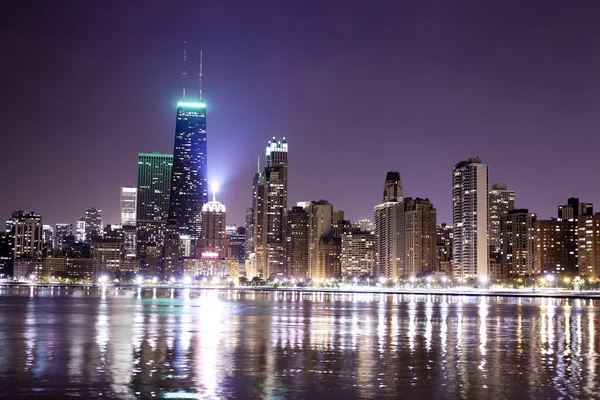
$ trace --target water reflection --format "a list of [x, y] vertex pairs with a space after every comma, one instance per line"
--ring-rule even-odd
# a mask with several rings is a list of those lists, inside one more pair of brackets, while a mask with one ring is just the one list
[[336, 294], [325, 293], [150, 289], [42, 288], [2, 288], [0, 300], [0, 381], [9, 383], [6, 393], [10, 398], [26, 398], [68, 394], [88, 398], [160, 398], [176, 396], [190, 398], [350, 398], [397, 397], [406, 394], [440, 397], [594, 397], [599, 392], [597, 322], [599, 311], [596, 301], [535, 298], [468, 297], [425, 295]]

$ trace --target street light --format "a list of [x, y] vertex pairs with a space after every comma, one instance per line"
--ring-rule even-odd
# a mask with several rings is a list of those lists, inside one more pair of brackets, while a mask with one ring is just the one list
[[415, 276], [411, 276], [410, 275], [409, 280], [411, 283], [413, 287], [413, 289], [415, 284], [416, 278]]
[[35, 280], [35, 274], [31, 274], [29, 277], [32, 282]]
[[137, 284], [140, 285], [143, 283], [143, 277], [141, 276], [137, 276], [136, 279]]
[[192, 282], [192, 278], [188, 275], [184, 276], [184, 277], [183, 281], [185, 285], [190, 285]]
[[103, 275], [99, 277], [98, 280], [99, 283], [104, 284], [107, 282], [108, 278], [106, 275]]
[[546, 279], [551, 285], [553, 281], [554, 283], [555, 281], [555, 289], [557, 286], [557, 281], [559, 281], [554, 279], [556, 278], [552, 275], [548, 275], [547, 274]]

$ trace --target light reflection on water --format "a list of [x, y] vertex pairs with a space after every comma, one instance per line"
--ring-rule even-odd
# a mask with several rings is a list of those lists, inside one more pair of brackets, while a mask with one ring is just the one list
[[197, 398], [395, 398], [401, 395], [439, 397], [595, 397], [599, 392], [597, 322], [600, 310], [595, 300], [535, 298], [468, 297], [439, 295], [391, 295], [362, 293], [332, 294], [323, 293], [148, 289], [0, 288], [0, 387], [6, 388], [0, 396], [23, 398], [71, 395], [87, 398], [163, 398], [175, 395]]

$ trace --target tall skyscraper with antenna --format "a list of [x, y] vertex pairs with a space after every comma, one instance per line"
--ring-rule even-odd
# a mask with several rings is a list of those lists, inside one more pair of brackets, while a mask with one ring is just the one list
[[191, 101], [186, 98], [186, 62], [187, 54], [184, 48], [184, 66], [182, 78], [182, 100], [178, 102], [173, 157], [173, 165], [170, 196], [169, 219], [169, 225], [177, 228], [180, 235], [189, 235], [194, 243], [200, 236], [202, 206], [208, 202], [207, 157], [206, 104], [202, 97], [202, 52], [200, 52], [199, 80], [198, 99]]

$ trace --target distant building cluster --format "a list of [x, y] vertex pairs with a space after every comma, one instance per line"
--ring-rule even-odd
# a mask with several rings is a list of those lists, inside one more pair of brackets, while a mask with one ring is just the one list
[[475, 158], [457, 163], [452, 170], [452, 224], [438, 224], [435, 206], [427, 198], [405, 197], [400, 172], [392, 171], [386, 173], [380, 204], [374, 205], [373, 220], [350, 221], [326, 199], [288, 203], [288, 141], [274, 138], [267, 142], [263, 167], [259, 161], [253, 177], [251, 204], [246, 211], [245, 227], [228, 226], [226, 206], [214, 197], [209, 201], [207, 157], [206, 105], [200, 91], [198, 101], [187, 101], [184, 96], [177, 106], [173, 154], [143, 153], [138, 154], [138, 178], [136, 187], [120, 187], [120, 223], [103, 225], [102, 209], [90, 206], [75, 223], [43, 224], [42, 216], [30, 211], [19, 210], [12, 213], [0, 238], [0, 275], [18, 278], [51, 277], [97, 280], [103, 273], [120, 280], [142, 275], [159, 279], [245, 276], [248, 280], [287, 279], [308, 280], [384, 278], [403, 279], [439, 274], [455, 279], [477, 279], [494, 280], [540, 273], [562, 275], [580, 274], [595, 278], [600, 275], [600, 214], [594, 214], [592, 205], [570, 197], [565, 205], [559, 205], [556, 219], [540, 220], [526, 209], [515, 207], [515, 193], [503, 184], [488, 185], [488, 165]]

